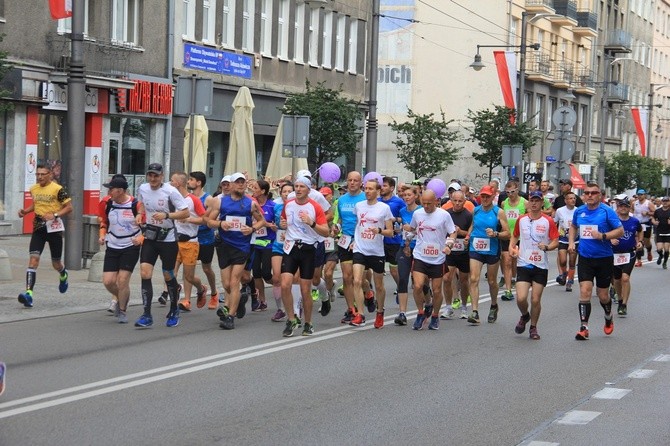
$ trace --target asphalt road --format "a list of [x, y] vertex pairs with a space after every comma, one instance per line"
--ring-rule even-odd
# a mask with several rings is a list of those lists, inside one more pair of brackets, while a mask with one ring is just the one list
[[[578, 326], [577, 295], [552, 285], [545, 290], [538, 342], [513, 332], [519, 316], [515, 301], [502, 303], [497, 323], [471, 327], [463, 320], [442, 321], [439, 331], [412, 331], [411, 326], [395, 327], [392, 321], [397, 309], [389, 291], [385, 328], [373, 330], [370, 316], [366, 327], [354, 328], [338, 323], [344, 309], [344, 299], [336, 299], [333, 312], [325, 318], [315, 313], [315, 336], [281, 338], [283, 324], [270, 322], [272, 312], [252, 313], [237, 321], [235, 331], [221, 331], [213, 311], [197, 310], [183, 316], [180, 326], [169, 330], [162, 322], [163, 308], [155, 308], [155, 326], [147, 331], [119, 325], [104, 310], [0, 323], [1, 359], [8, 364], [7, 392], [0, 398], [0, 445], [115, 445], [122, 444], [169, 445], [371, 444], [538, 445], [670, 445], [670, 332], [668, 326], [670, 274], [654, 264], [635, 269], [628, 318], [615, 317], [615, 330], [612, 336], [602, 334], [603, 312], [594, 297], [590, 341], [580, 342], [573, 340]], [[489, 303], [480, 305], [484, 321]]]

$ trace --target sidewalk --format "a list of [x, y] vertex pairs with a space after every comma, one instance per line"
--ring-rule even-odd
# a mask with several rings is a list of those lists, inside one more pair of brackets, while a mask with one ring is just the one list
[[[17, 301], [18, 294], [25, 289], [25, 275], [29, 257], [28, 252], [30, 236], [0, 236], [0, 249], [6, 251], [9, 257], [12, 273], [12, 280], [0, 281], [0, 323], [83, 312], [106, 310], [111, 300], [111, 296], [102, 283], [88, 281], [89, 268], [76, 271], [69, 271], [69, 289], [64, 295], [58, 292], [58, 273], [51, 267], [50, 253], [47, 245], [41, 259], [34, 291], [34, 308], [26, 308]], [[130, 306], [141, 306], [139, 263], [131, 279], [131, 289]], [[159, 260], [156, 265], [153, 276], [154, 304], [158, 305], [156, 300], [163, 289], [164, 283]], [[218, 291], [222, 292], [220, 277], [216, 256], [213, 264], [216, 277]], [[196, 275], [207, 284], [206, 279], [199, 265], [196, 269]], [[266, 286], [266, 296], [272, 300], [271, 287]], [[132, 316], [140, 314], [140, 308], [130, 310]], [[341, 277], [338, 269], [334, 276]], [[181, 273], [178, 280], [182, 284]], [[88, 261], [87, 266], [92, 262]]]

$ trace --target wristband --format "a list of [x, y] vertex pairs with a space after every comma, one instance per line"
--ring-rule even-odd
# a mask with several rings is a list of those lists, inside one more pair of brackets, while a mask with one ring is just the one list
[[381, 234], [382, 232], [382, 228], [377, 228], [378, 230], [378, 234]]
[[602, 234], [602, 239], [603, 241], [607, 240], [607, 234], [605, 233]]
[[312, 225], [311, 223], [310, 226], [312, 228], [314, 228], [316, 225], [316, 221], [313, 221]]

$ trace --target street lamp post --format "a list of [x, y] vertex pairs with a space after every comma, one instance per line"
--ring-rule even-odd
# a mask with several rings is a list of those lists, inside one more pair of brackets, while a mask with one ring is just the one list
[[379, 34], [380, 0], [372, 0], [372, 6], [371, 41], [370, 50], [371, 56], [370, 60], [369, 91], [369, 106], [367, 123], [366, 144], [366, 168], [367, 172], [376, 171], [377, 151], [377, 135], [378, 123], [376, 115], [377, 101], [378, 56]]

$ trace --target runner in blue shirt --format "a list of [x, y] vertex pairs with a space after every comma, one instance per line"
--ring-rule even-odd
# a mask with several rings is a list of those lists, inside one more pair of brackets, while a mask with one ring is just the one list
[[389, 267], [390, 274], [395, 282], [397, 288], [399, 282], [397, 256], [402, 244], [401, 225], [400, 209], [405, 208], [405, 203], [402, 198], [394, 194], [396, 183], [395, 179], [391, 177], [384, 177], [379, 200], [389, 206], [392, 214], [395, 219], [394, 226], [394, 237], [383, 237], [385, 256], [385, 260]]
[[584, 192], [586, 204], [576, 209], [573, 218], [569, 233], [569, 239], [568, 252], [576, 251], [575, 240], [579, 233], [578, 251], [579, 255], [578, 268], [578, 277], [580, 285], [579, 315], [581, 323], [580, 328], [575, 337], [578, 340], [585, 340], [589, 338], [588, 322], [591, 311], [591, 297], [594, 279], [596, 284], [596, 293], [605, 312], [605, 322], [604, 331], [606, 335], [612, 334], [614, 327], [611, 311], [612, 304], [608, 292], [613, 272], [613, 252], [610, 240], [617, 239], [624, 235], [624, 230], [620, 220], [612, 209], [601, 202], [601, 192], [598, 184], [589, 182], [586, 186]]
[[612, 240], [614, 256], [613, 284], [617, 294], [619, 296], [617, 313], [621, 316], [627, 316], [627, 305], [629, 298], [631, 289], [630, 278], [636, 262], [636, 251], [643, 247], [644, 233], [641, 222], [637, 218], [630, 215], [631, 205], [629, 198], [624, 195], [616, 197], [616, 211], [624, 229], [624, 234], [621, 238]]

